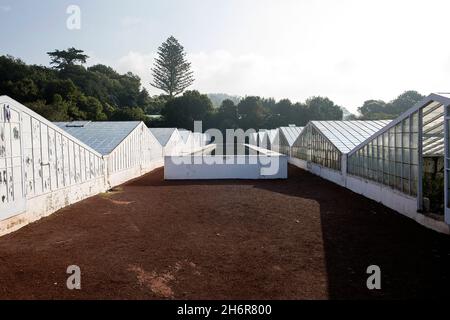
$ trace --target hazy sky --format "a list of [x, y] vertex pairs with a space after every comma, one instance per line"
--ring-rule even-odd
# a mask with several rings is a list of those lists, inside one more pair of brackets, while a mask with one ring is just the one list
[[[75, 46], [86, 51], [91, 57], [88, 64], [102, 63], [110, 65], [121, 72], [131, 71], [137, 73], [152, 94], [160, 93], [148, 85], [151, 80], [150, 68], [157, 48], [168, 36], [173, 35], [184, 45], [195, 72], [196, 81], [192, 88], [206, 93], [219, 92], [240, 95], [256, 95], [302, 101], [313, 95], [327, 96], [337, 103], [353, 111], [367, 99], [391, 100], [405, 90], [414, 89], [424, 93], [450, 91], [450, 59], [449, 22], [450, 2], [446, 0], [409, 1], [395, 0], [360, 1], [342, 0], [271, 0], [162, 0], [158, 1], [140, 0], [86, 0], [82, 1], [48, 0], [0, 0], [0, 54], [10, 54], [31, 63], [48, 65], [47, 51]], [[78, 5], [81, 10], [81, 30], [67, 30], [67, 7], [72, 4]]]

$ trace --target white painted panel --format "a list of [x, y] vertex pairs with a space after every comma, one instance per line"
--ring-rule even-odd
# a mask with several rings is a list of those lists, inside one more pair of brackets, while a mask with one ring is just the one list
[[32, 117], [31, 127], [32, 129], [32, 155], [34, 178], [34, 194], [39, 194], [43, 193], [43, 173], [41, 164], [42, 159], [41, 152], [41, 137], [40, 122]]
[[63, 165], [62, 141], [62, 137], [61, 133], [56, 133], [56, 147], [55, 145], [56, 151], [56, 163], [57, 171], [56, 169], [57, 179], [57, 188], [61, 188], [64, 186]]
[[69, 156], [68, 139], [66, 136], [62, 136], [62, 147], [63, 167], [63, 176], [64, 186], [66, 187], [70, 185], [70, 175], [69, 173], [70, 169]]
[[69, 184], [71, 185], [75, 183], [75, 161], [74, 150], [74, 146], [73, 142], [69, 140], [68, 145], [68, 149], [69, 167]]
[[56, 161], [55, 132], [53, 129], [49, 128], [48, 131], [48, 158], [50, 173], [50, 180], [51, 190], [56, 190], [57, 188], [57, 163]]
[[41, 123], [41, 129], [40, 127], [41, 135], [40, 139], [41, 143], [41, 151], [42, 157], [41, 162], [42, 160], [41, 166], [43, 182], [43, 192], [46, 193], [50, 191], [51, 191], [50, 170], [49, 156], [48, 133], [48, 128], [45, 124]]

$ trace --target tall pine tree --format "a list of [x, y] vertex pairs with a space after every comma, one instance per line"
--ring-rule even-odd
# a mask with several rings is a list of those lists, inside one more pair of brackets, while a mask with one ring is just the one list
[[152, 73], [154, 80], [151, 84], [152, 86], [165, 92], [171, 98], [181, 93], [194, 82], [193, 73], [190, 69], [191, 65], [185, 58], [186, 54], [183, 47], [172, 35], [158, 49], [158, 56], [155, 60], [154, 66], [152, 69]]

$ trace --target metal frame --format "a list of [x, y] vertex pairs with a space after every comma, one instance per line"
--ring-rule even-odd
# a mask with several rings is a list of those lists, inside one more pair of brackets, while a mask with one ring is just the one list
[[422, 211], [423, 209], [423, 108], [418, 109], [418, 162], [417, 193], [417, 205], [418, 211]]
[[449, 140], [448, 138], [450, 134], [449, 131], [450, 129], [448, 123], [450, 120], [450, 104], [444, 106], [444, 131], [445, 135], [444, 142], [445, 147], [444, 160], [444, 196], [445, 218], [445, 222], [450, 225], [450, 219], [449, 196], [449, 189], [448, 191], [449, 184], [450, 166], [449, 168], [450, 155], [450, 151]]

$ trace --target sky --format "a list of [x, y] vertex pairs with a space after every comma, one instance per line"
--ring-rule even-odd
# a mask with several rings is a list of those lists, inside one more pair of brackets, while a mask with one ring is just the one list
[[[109, 65], [122, 73], [130, 71], [139, 75], [151, 94], [162, 93], [149, 85], [152, 79], [150, 71], [158, 46], [171, 35], [175, 36], [184, 47], [193, 69], [196, 81], [190, 89], [196, 89], [204, 93], [225, 93], [242, 96], [254, 95], [303, 101], [312, 96], [325, 96], [353, 112], [366, 100], [373, 99], [391, 100], [406, 90], [416, 90], [424, 94], [450, 91], [450, 50], [448, 13], [450, 9], [450, 1], [382, 0], [196, 0], [69, 0], [0, 0], [0, 54], [10, 54], [32, 64], [49, 65], [48, 51], [73, 47], [85, 50], [90, 57], [88, 65], [100, 63]], [[80, 29], [71, 30], [66, 27], [70, 15], [66, 11], [70, 5], [77, 5], [81, 11]]]

